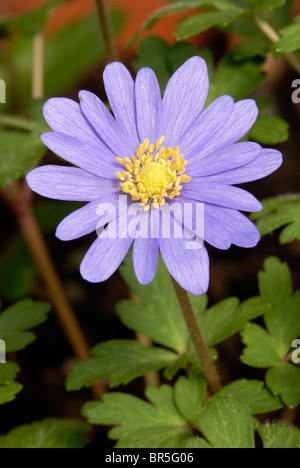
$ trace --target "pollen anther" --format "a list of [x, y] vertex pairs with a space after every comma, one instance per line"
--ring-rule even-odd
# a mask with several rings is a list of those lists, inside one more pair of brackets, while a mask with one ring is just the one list
[[127, 157], [123, 158], [118, 157], [117, 161], [124, 166], [127, 170], [116, 174], [122, 183], [120, 185], [122, 191], [131, 195], [133, 200], [140, 201], [146, 211], [150, 210], [152, 205], [156, 209], [165, 203], [165, 198], [173, 199], [180, 194], [182, 188], [181, 184], [189, 182], [191, 178], [185, 174], [185, 168], [187, 161], [183, 159], [179, 146], [175, 146], [175, 148], [165, 147], [162, 144], [165, 138], [163, 135], [154, 145], [149, 143], [149, 138], [145, 139], [131, 159]]

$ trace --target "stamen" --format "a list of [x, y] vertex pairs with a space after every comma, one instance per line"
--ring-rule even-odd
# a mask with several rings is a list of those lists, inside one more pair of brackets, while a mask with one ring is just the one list
[[120, 185], [122, 191], [131, 195], [134, 201], [140, 201], [143, 206], [145, 211], [149, 211], [152, 205], [156, 209], [165, 204], [165, 198], [173, 199], [180, 194], [182, 188], [181, 184], [189, 182], [192, 178], [184, 174], [187, 161], [183, 159], [183, 155], [178, 153], [181, 151], [178, 145], [173, 149], [162, 145], [165, 138], [163, 135], [154, 145], [146, 138], [136, 151], [136, 156], [123, 158], [117, 157], [117, 161], [125, 167], [128, 171], [119, 172], [115, 173], [122, 183]]

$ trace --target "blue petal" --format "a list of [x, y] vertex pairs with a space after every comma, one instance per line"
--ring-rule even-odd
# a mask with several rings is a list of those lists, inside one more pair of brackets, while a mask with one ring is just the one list
[[[230, 209], [207, 204], [205, 206], [205, 234], [208, 225], [212, 232], [214, 232], [217, 237], [220, 231], [224, 231], [230, 240], [231, 243], [240, 247], [249, 248], [255, 247], [258, 243], [261, 237], [259, 232], [253, 223], [244, 215], [238, 211]], [[208, 242], [214, 245], [206, 236], [205, 238]]]
[[108, 149], [108, 154], [101, 153], [101, 147], [93, 146], [74, 137], [59, 133], [52, 132], [42, 134], [41, 138], [45, 145], [56, 154], [72, 164], [73, 164], [95, 175], [105, 178], [112, 178], [117, 179], [116, 173], [119, 169], [119, 165], [116, 160], [111, 154]]
[[[62, 221], [57, 228], [56, 235], [60, 240], [67, 241], [76, 239], [89, 234], [93, 232], [102, 225], [101, 220], [105, 219], [104, 224], [113, 220], [116, 215], [116, 211], [115, 207], [118, 202], [118, 193], [112, 193], [114, 194], [104, 195], [95, 201], [89, 203], [80, 209], [73, 212]], [[105, 203], [107, 206], [107, 210], [103, 213], [103, 217], [99, 212], [99, 205]]]
[[[211, 154], [220, 149], [237, 142], [246, 135], [256, 121], [258, 114], [258, 109], [254, 100], [243, 100], [236, 103], [230, 116], [222, 128], [208, 141], [201, 148], [198, 149], [197, 153], [194, 153], [196, 158], [199, 159]], [[192, 160], [193, 156], [189, 156], [187, 160]]]
[[178, 143], [181, 151], [188, 160], [192, 160], [194, 154], [197, 154], [202, 147], [213, 139], [214, 135], [218, 133], [224, 126], [232, 113], [234, 106], [234, 101], [232, 97], [228, 96], [221, 96], [208, 106], [200, 116], [196, 120], [180, 139]]
[[179, 239], [172, 238], [168, 239], [160, 239], [160, 249], [164, 263], [171, 275], [180, 286], [187, 291], [195, 295], [205, 294], [207, 291], [209, 283], [209, 259], [206, 248], [203, 246], [198, 249], [192, 249], [190, 250], [186, 248], [187, 239], [183, 237]]
[[106, 92], [108, 99], [116, 120], [120, 126], [126, 133], [127, 137], [131, 141], [132, 145], [138, 148], [139, 142], [137, 130], [135, 101], [134, 88], [134, 82], [129, 72], [125, 66], [117, 61], [106, 66], [103, 74], [103, 78]]
[[133, 261], [134, 269], [136, 276], [138, 280], [142, 285], [146, 285], [150, 283], [154, 278], [156, 271], [157, 267], [158, 255], [158, 239], [154, 239], [150, 238], [148, 239], [138, 238], [134, 240], [133, 255]]
[[253, 161], [239, 168], [203, 178], [203, 181], [212, 183], [231, 184], [239, 184], [249, 182], [263, 178], [269, 175], [279, 168], [283, 161], [282, 155], [279, 151], [271, 149], [263, 149], [260, 155]]
[[126, 130], [122, 128], [109, 111], [102, 101], [95, 95], [87, 91], [82, 91], [79, 93], [81, 110], [86, 118], [93, 127], [99, 136], [114, 153], [117, 156], [122, 158], [131, 156], [137, 149], [136, 144], [131, 141], [128, 137]]
[[154, 144], [162, 135], [161, 127], [162, 113], [162, 104], [160, 88], [155, 73], [149, 68], [142, 68], [137, 74], [135, 87], [136, 101], [137, 121], [139, 136], [142, 143], [147, 137], [150, 142]]
[[[110, 237], [106, 237], [107, 235], [105, 231], [103, 231], [91, 247], [85, 256], [81, 264], [80, 269], [81, 274], [84, 279], [92, 283], [98, 283], [106, 280], [117, 270], [127, 253], [133, 241], [130, 237], [123, 238], [117, 237], [114, 238]], [[121, 222], [123, 224], [122, 216], [116, 220], [117, 231]]]
[[261, 146], [256, 143], [250, 142], [243, 142], [230, 145], [211, 154], [206, 156], [198, 161], [197, 158], [193, 158], [193, 161], [187, 165], [187, 173], [193, 177], [202, 177], [220, 173], [229, 170], [234, 169], [249, 163], [255, 159], [261, 154], [262, 150]]
[[43, 105], [43, 114], [45, 119], [51, 128], [56, 132], [65, 134], [76, 138], [90, 144], [98, 147], [101, 151], [114, 156], [107, 146], [105, 146], [96, 133], [93, 128], [85, 118], [81, 111], [80, 106], [77, 102], [66, 98], [51, 98]]
[[119, 190], [119, 184], [118, 182], [94, 176], [87, 172], [81, 169], [70, 167], [48, 165], [34, 169], [27, 175], [26, 180], [30, 188], [41, 196], [59, 200], [80, 201], [86, 202], [96, 200], [105, 193], [107, 194], [115, 192]]
[[164, 94], [163, 101], [163, 116], [162, 129], [165, 139], [164, 145], [173, 147], [179, 144], [180, 138], [193, 123], [201, 113], [204, 107], [207, 98], [209, 87], [209, 82], [207, 66], [204, 60], [199, 57], [193, 57], [184, 63], [173, 75], [169, 81]]
[[194, 178], [183, 187], [181, 194], [185, 197], [199, 202], [208, 203], [233, 209], [252, 212], [253, 211], [259, 211], [263, 208], [260, 202], [250, 193], [242, 189], [232, 186], [223, 185], [215, 183], [209, 183], [203, 182], [203, 179], [197, 178], [199, 179]]

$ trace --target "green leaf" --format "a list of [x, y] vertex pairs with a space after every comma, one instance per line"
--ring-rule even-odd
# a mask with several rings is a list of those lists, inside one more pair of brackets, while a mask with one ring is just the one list
[[263, 203], [264, 208], [262, 212], [250, 216], [254, 220], [258, 220], [257, 226], [262, 236], [269, 234], [282, 227], [288, 225], [281, 233], [280, 238], [280, 242], [283, 244], [291, 242], [295, 240], [300, 240], [300, 199], [299, 195], [290, 196], [285, 196], [264, 200]]
[[232, 52], [232, 56], [234, 60], [239, 61], [247, 60], [252, 59], [258, 56], [264, 58], [267, 53], [270, 49], [271, 44], [268, 38], [263, 34], [252, 20], [252, 19], [245, 16], [236, 20], [223, 30], [228, 34], [239, 34], [239, 42]]
[[271, 449], [287, 448], [291, 449], [295, 449], [300, 448], [300, 429], [281, 423], [273, 423], [271, 424], [266, 424], [259, 427], [258, 431], [263, 441], [264, 448]]
[[144, 303], [144, 305], [136, 303], [132, 301], [123, 301], [117, 307], [117, 311], [123, 323], [128, 327], [147, 335], [157, 343], [170, 348], [181, 354], [186, 351], [188, 342], [188, 333], [176, 294], [169, 274], [161, 258], [159, 258], [157, 270], [154, 280], [147, 286], [142, 286], [137, 280], [132, 265], [132, 259], [130, 254], [121, 267], [120, 271], [125, 281]]
[[175, 35], [176, 35], [177, 40], [183, 40], [201, 33], [213, 27], [221, 25], [226, 26], [242, 14], [238, 11], [212, 11], [191, 16], [181, 22], [177, 31]]
[[272, 395], [270, 391], [264, 387], [264, 383], [260, 381], [242, 379], [232, 383], [223, 388], [219, 393], [220, 396], [229, 397], [242, 403], [249, 406], [252, 415], [256, 415], [275, 411], [283, 407], [281, 400], [277, 397]]
[[128, 383], [128, 382], [149, 372], [159, 370], [171, 362], [176, 356], [172, 352], [159, 348], [148, 348], [133, 340], [113, 340], [102, 343], [93, 349], [92, 353], [95, 357], [79, 363], [74, 366], [71, 374], [67, 380], [67, 386], [68, 390], [78, 390], [85, 386], [89, 386], [94, 382], [103, 378], [110, 378], [109, 385], [112, 387]]
[[236, 298], [229, 298], [222, 301], [208, 310], [200, 319], [200, 325], [206, 341], [209, 347], [217, 345], [244, 328], [245, 325], [250, 321], [262, 315], [264, 311], [264, 308], [260, 298], [252, 298], [239, 305], [239, 300]]
[[242, 10], [237, 2], [225, 0], [185, 0], [181, 1], [175, 1], [168, 5], [158, 9], [143, 23], [137, 32], [130, 41], [127, 47], [131, 47], [141, 35], [145, 31], [153, 27], [156, 23], [158, 21], [164, 17], [167, 16], [185, 11], [192, 10], [196, 8], [205, 7], [211, 7], [219, 9], [225, 11], [234, 11], [241, 12]]
[[46, 419], [46, 420], [28, 425], [21, 426], [13, 430], [4, 436], [0, 436], [0, 448], [82, 448], [86, 446], [87, 442], [82, 436], [90, 429], [85, 423], [77, 420], [51, 419]]
[[274, 47], [277, 52], [287, 53], [295, 51], [300, 49], [300, 15], [295, 18], [295, 24], [288, 26], [280, 31], [282, 37], [277, 42]]
[[194, 449], [198, 448], [205, 449], [209, 449], [214, 448], [204, 440], [199, 437], [193, 437], [188, 439], [184, 442], [184, 448], [189, 448]]
[[288, 363], [283, 363], [276, 365], [276, 367], [269, 369], [266, 376], [266, 381], [267, 385], [275, 395], [279, 395], [288, 407], [293, 408], [299, 405], [300, 401], [300, 369]]
[[232, 399], [219, 396], [214, 396], [207, 404], [202, 411], [198, 419], [198, 427], [210, 444], [215, 448], [254, 448], [254, 435], [252, 418], [248, 406]]
[[168, 68], [167, 57], [168, 57], [169, 47], [167, 43], [164, 40], [154, 36], [151, 36], [144, 39], [139, 45], [137, 49], [137, 57], [133, 63], [134, 67], [137, 71], [143, 67], [149, 67], [153, 69], [157, 77], [162, 91], [164, 90], [167, 84], [171, 74]]
[[232, 55], [228, 55], [219, 64], [214, 75], [211, 79], [210, 89], [206, 106], [220, 96], [227, 94], [233, 97], [237, 101], [245, 98], [249, 96], [253, 90], [257, 87], [264, 77], [264, 73], [260, 69], [261, 62], [255, 61], [238, 62], [234, 61]]
[[258, 0], [251, 0], [251, 8], [257, 12], [262, 12], [271, 11], [282, 6], [285, 2], [285, 0], [262, 0], [264, 1]]
[[241, 357], [242, 362], [250, 366], [260, 368], [267, 368], [276, 365], [280, 360], [280, 356], [274, 339], [265, 329], [258, 325], [252, 323], [248, 323], [242, 333], [242, 338], [243, 342], [246, 346]]
[[26, 299], [18, 302], [0, 314], [0, 338], [5, 341], [7, 350], [9, 352], [22, 350], [35, 339], [35, 336], [27, 330], [37, 326], [42, 323], [47, 319], [47, 315], [50, 309], [50, 305], [42, 302], [35, 302], [29, 299]]
[[5, 187], [11, 184], [27, 173], [34, 165], [38, 163], [46, 151], [46, 149], [39, 137], [34, 136], [26, 133], [7, 131], [0, 132], [0, 145], [1, 149], [0, 158], [0, 187]]
[[277, 258], [271, 257], [265, 261], [264, 267], [265, 271], [259, 273], [259, 282], [262, 299], [270, 306], [264, 315], [264, 320], [269, 331], [276, 341], [280, 356], [282, 359], [289, 352], [292, 343], [300, 334], [300, 290], [292, 296], [292, 284], [291, 275], [288, 267], [285, 263], [281, 263]]
[[14, 381], [19, 371], [19, 367], [15, 363], [9, 362], [4, 363], [0, 364], [0, 405], [11, 401], [15, 399], [15, 395], [22, 390], [22, 385]]
[[262, 302], [265, 308], [264, 313], [264, 319], [267, 329], [267, 331], [260, 326], [255, 324], [248, 324], [242, 334], [243, 341], [247, 346], [244, 351], [242, 357], [243, 362], [251, 366], [262, 368], [277, 366], [281, 361], [285, 361], [290, 350], [293, 342], [300, 334], [300, 290], [292, 295], [292, 284], [291, 275], [288, 267], [285, 263], [281, 263], [279, 259], [270, 256], [265, 262], [264, 266], [265, 270], [259, 273], [259, 284]]
[[177, 381], [174, 388], [175, 392], [175, 402], [177, 407], [179, 411], [185, 419], [193, 425], [196, 423], [196, 420], [201, 408], [203, 405], [207, 390], [207, 386], [206, 381], [203, 375], [199, 369], [193, 368], [189, 373], [188, 378], [181, 376]]
[[118, 426], [109, 432], [109, 437], [113, 439], [121, 439], [116, 446], [120, 448], [172, 448], [183, 447], [183, 441], [192, 435], [191, 430], [185, 427], [186, 423], [178, 411], [174, 403], [173, 389], [168, 386], [164, 385], [157, 389], [149, 386], [145, 394], [152, 404], [149, 403], [129, 394], [115, 393], [108, 394], [103, 397], [103, 403], [95, 402], [87, 403], [83, 410], [83, 414], [91, 424], [97, 424]]
[[289, 124], [284, 120], [276, 116], [270, 115], [259, 115], [255, 123], [249, 133], [250, 138], [262, 144], [268, 144], [273, 145], [281, 143], [286, 141], [289, 137]]

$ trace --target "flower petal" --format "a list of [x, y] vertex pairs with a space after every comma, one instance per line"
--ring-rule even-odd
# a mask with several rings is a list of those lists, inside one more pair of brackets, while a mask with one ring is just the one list
[[250, 142], [244, 142], [231, 145], [223, 149], [217, 151], [203, 158], [199, 162], [195, 157], [190, 165], [188, 165], [188, 173], [195, 177], [201, 176], [202, 177], [220, 173], [243, 166], [254, 160], [261, 154], [262, 150], [261, 146], [256, 143]]
[[[58, 226], [56, 232], [56, 237], [63, 241], [67, 241], [76, 239], [91, 233], [97, 230], [97, 228], [110, 221], [116, 217], [116, 206], [119, 198], [117, 193], [105, 195], [94, 201], [89, 203], [78, 210], [75, 211], [65, 218]], [[107, 209], [99, 212], [99, 204], [103, 204], [107, 205]]]
[[245, 136], [252, 127], [256, 120], [258, 115], [258, 109], [254, 100], [248, 99], [250, 100], [243, 100], [236, 103], [230, 116], [222, 129], [215, 134], [212, 139], [203, 145], [202, 149], [199, 149], [196, 156], [198, 160], [224, 147], [235, 143]]
[[227, 122], [234, 108], [234, 101], [232, 97], [228, 96], [221, 96], [208, 106], [179, 140], [178, 144], [182, 153], [184, 154], [185, 158], [192, 159], [194, 154], [197, 154], [204, 144], [211, 141], [215, 134], [221, 130]]
[[135, 88], [137, 119], [137, 123], [140, 140], [143, 142], [147, 137], [153, 145], [162, 136], [161, 131], [162, 107], [161, 91], [155, 74], [150, 68], [143, 68], [137, 73]]
[[79, 93], [81, 109], [86, 118], [93, 127], [99, 136], [105, 143], [115, 154], [115, 155], [123, 158], [127, 156], [128, 158], [135, 152], [137, 148], [128, 138], [127, 134], [124, 130], [114, 118], [105, 105], [96, 95], [87, 91], [82, 91]]
[[[103, 231], [91, 247], [85, 256], [81, 264], [80, 269], [81, 274], [84, 279], [92, 283], [98, 283], [106, 280], [117, 270], [127, 253], [133, 241], [129, 236], [125, 238], [115, 237], [107, 237], [107, 232]], [[124, 214], [116, 220], [116, 226], [117, 230], [122, 221]]]
[[134, 240], [133, 253], [133, 261], [134, 269], [136, 276], [138, 280], [142, 285], [146, 285], [150, 283], [154, 278], [156, 271], [157, 267], [158, 255], [158, 245], [159, 247], [158, 239], [154, 239], [150, 238], [148, 239], [138, 238]]
[[139, 145], [139, 141], [136, 122], [135, 96], [134, 93], [134, 82], [129, 72], [125, 66], [117, 61], [106, 66], [103, 75], [104, 85], [108, 99], [116, 120], [122, 129], [126, 130], [127, 136], [132, 142], [132, 144], [137, 149]]
[[85, 118], [81, 111], [79, 103], [67, 98], [51, 98], [43, 105], [43, 114], [45, 119], [53, 131], [75, 137], [85, 142], [95, 146], [102, 145], [105, 151], [113, 155], [108, 148], [101, 141], [93, 128]]
[[119, 182], [113, 181], [94, 176], [87, 172], [81, 169], [70, 167], [48, 165], [37, 168], [31, 171], [26, 178], [28, 184], [31, 189], [40, 195], [50, 198], [59, 200], [80, 201], [92, 201], [98, 199], [101, 195], [115, 192], [119, 190]]
[[241, 167], [228, 171], [210, 176], [205, 178], [205, 182], [227, 184], [239, 184], [249, 182], [263, 178], [269, 175], [279, 168], [283, 161], [282, 155], [279, 151], [271, 149], [263, 149], [261, 154], [253, 161]]
[[[205, 218], [209, 217], [205, 225], [210, 225], [210, 229], [215, 232], [215, 235], [218, 236], [219, 231], [225, 231], [231, 243], [240, 247], [249, 248], [255, 247], [258, 243], [261, 237], [259, 232], [254, 224], [244, 215], [238, 211], [230, 209], [207, 204], [205, 206]], [[210, 243], [209, 239], [205, 239]]]
[[101, 154], [101, 152], [97, 146], [93, 146], [74, 137], [59, 133], [52, 132], [42, 134], [41, 138], [44, 144], [52, 151], [65, 160], [95, 175], [105, 178], [110, 178], [117, 179], [116, 173], [119, 169], [119, 165], [114, 157], [111, 158]]
[[198, 249], [192, 249], [190, 250], [186, 248], [186, 239], [183, 237], [178, 239], [173, 238], [167, 239], [160, 239], [160, 249], [164, 263], [172, 276], [183, 289], [195, 295], [205, 294], [207, 292], [209, 281], [209, 259], [206, 248], [202, 245], [202, 247]]
[[[207, 205], [181, 196], [175, 198], [171, 206], [180, 203], [181, 207], [181, 212], [177, 210], [173, 210], [173, 216], [189, 230], [195, 233], [198, 237], [202, 238], [215, 247], [220, 249], [227, 250], [231, 244], [229, 237], [224, 229], [215, 229], [214, 227], [215, 221], [205, 209]], [[198, 205], [203, 205], [197, 212]]]
[[166, 88], [163, 99], [163, 117], [162, 130], [165, 137], [164, 145], [173, 147], [179, 144], [180, 138], [185, 132], [194, 122], [203, 110], [207, 98], [209, 87], [209, 80], [206, 62], [201, 57], [192, 57], [183, 64], [173, 75], [169, 81]]
[[250, 212], [259, 211], [263, 208], [261, 204], [253, 195], [246, 191], [237, 187], [224, 185], [215, 183], [209, 183], [203, 182], [203, 179], [199, 179], [194, 178], [187, 184], [183, 188], [181, 192], [182, 196], [201, 202], [208, 203], [229, 208]]

